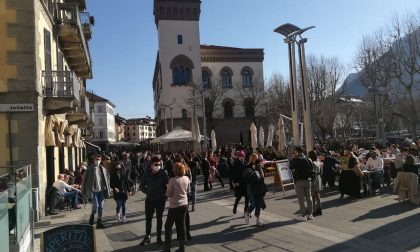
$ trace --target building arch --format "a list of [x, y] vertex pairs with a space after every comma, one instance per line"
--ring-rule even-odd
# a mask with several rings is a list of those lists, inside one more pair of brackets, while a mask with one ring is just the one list
[[232, 88], [232, 79], [233, 73], [232, 69], [226, 66], [221, 69], [220, 73], [222, 81], [222, 87], [225, 88]]
[[170, 64], [170, 68], [172, 71], [173, 80], [172, 84], [177, 84], [177, 85], [181, 84], [186, 84], [192, 81], [192, 69], [194, 69], [194, 65], [191, 59], [186, 56], [181, 54], [177, 56], [172, 60]]

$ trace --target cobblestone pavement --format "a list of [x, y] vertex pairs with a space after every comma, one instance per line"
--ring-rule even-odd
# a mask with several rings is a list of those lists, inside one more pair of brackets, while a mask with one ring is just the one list
[[[240, 205], [236, 215], [232, 214], [233, 200], [233, 194], [228, 187], [220, 188], [217, 183], [214, 190], [207, 192], [203, 192], [203, 186], [199, 183], [196, 211], [190, 213], [191, 219], [191, 231], [193, 238], [187, 245], [186, 251], [307, 251], [405, 251], [409, 250], [420, 251], [420, 208], [407, 202], [397, 202], [397, 196], [386, 192], [392, 192], [391, 188], [386, 188], [383, 194], [359, 200], [348, 198], [340, 199], [338, 192], [326, 190], [322, 195], [323, 215], [307, 222], [298, 222], [294, 220], [298, 205], [294, 190], [288, 190], [285, 196], [282, 192], [268, 192], [266, 198], [267, 208], [261, 215], [265, 227], [255, 227], [255, 217], [251, 218], [251, 225], [246, 225], [242, 217], [243, 212]], [[156, 244], [155, 233], [155, 219], [153, 224], [152, 244], [145, 247], [137, 246], [145, 234], [144, 195], [140, 192], [129, 198], [127, 203], [128, 219], [127, 223], [119, 223], [114, 220], [115, 202], [111, 199], [107, 200], [105, 206], [105, 229], [96, 231], [97, 250], [101, 252], [106, 251], [160, 251], [163, 247]], [[36, 226], [36, 237], [45, 230], [65, 224], [86, 223], [90, 212], [90, 203], [84, 209], [73, 211], [65, 211], [56, 216], [48, 217]], [[174, 251], [177, 245], [175, 231], [172, 244]], [[267, 178], [266, 182], [272, 185], [272, 178]], [[165, 210], [164, 221], [166, 217]]]

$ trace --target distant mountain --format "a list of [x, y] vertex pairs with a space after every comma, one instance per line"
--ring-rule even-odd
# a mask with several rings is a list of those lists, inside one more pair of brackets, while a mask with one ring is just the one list
[[362, 98], [368, 95], [368, 90], [362, 83], [360, 79], [360, 74], [359, 72], [357, 73], [353, 73], [349, 74], [343, 83], [341, 87], [337, 91], [340, 96], [348, 96], [353, 97]]

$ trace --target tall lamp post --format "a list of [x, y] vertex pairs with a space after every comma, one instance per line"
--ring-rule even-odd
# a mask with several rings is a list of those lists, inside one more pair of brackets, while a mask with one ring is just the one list
[[[309, 86], [307, 78], [307, 74], [304, 45], [307, 41], [307, 39], [301, 36], [304, 32], [315, 27], [316, 26], [312, 26], [302, 29], [292, 24], [287, 23], [278, 27], [274, 31], [286, 37], [283, 41], [288, 44], [290, 79], [290, 89], [292, 101], [291, 103], [292, 119], [292, 125], [293, 143], [296, 147], [300, 145], [299, 136], [298, 107], [297, 90], [296, 64], [295, 55], [295, 42], [298, 46], [298, 50], [300, 74], [300, 79], [302, 87], [302, 97], [304, 124], [306, 150], [313, 150], [313, 140], [310, 111], [309, 90]], [[300, 41], [296, 41], [298, 37]]]

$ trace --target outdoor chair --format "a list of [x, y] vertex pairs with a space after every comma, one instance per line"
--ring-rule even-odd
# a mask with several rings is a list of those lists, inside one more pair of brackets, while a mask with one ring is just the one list
[[339, 180], [339, 189], [341, 193], [341, 199], [344, 195], [344, 194], [352, 196], [358, 198], [360, 198], [360, 185], [361, 179], [351, 170], [343, 170], [341, 173]]

